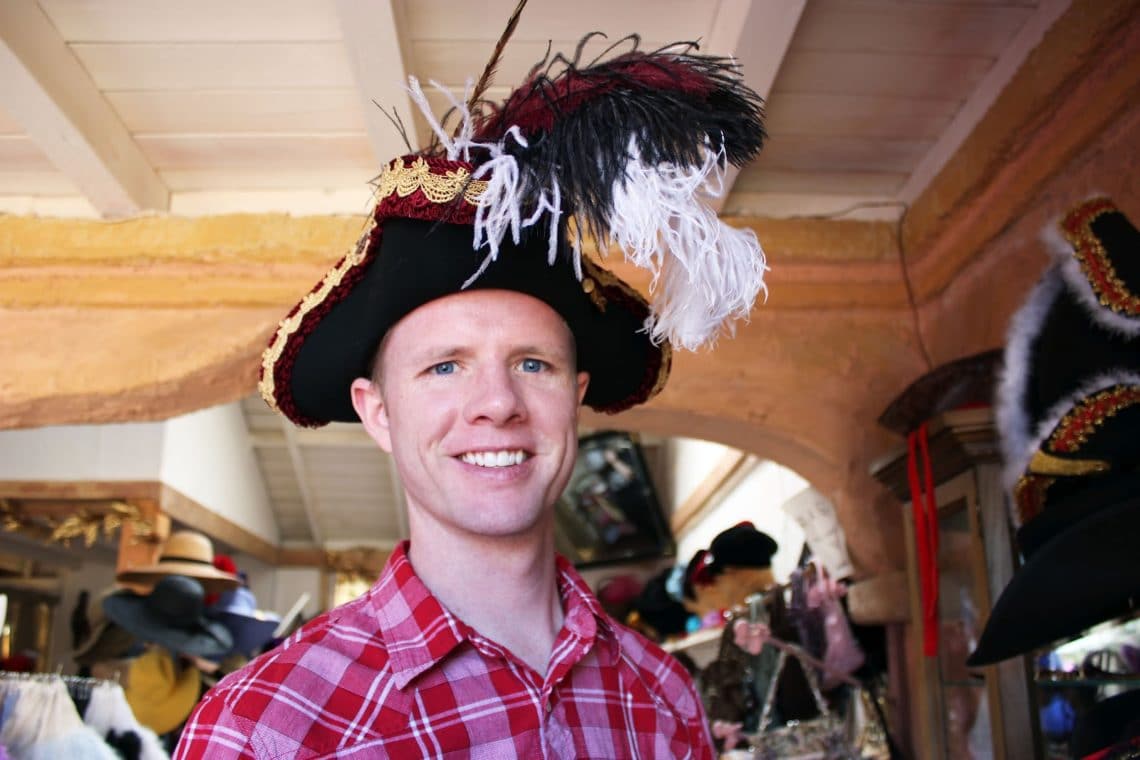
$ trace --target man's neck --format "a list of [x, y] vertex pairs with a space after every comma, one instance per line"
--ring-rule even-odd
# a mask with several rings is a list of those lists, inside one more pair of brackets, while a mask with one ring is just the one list
[[558, 588], [552, 535], [538, 539], [482, 538], [475, 540], [441, 531], [416, 531], [413, 524], [409, 558], [419, 578], [446, 608], [481, 634], [505, 647], [540, 674], [545, 674], [551, 650], [564, 619]]

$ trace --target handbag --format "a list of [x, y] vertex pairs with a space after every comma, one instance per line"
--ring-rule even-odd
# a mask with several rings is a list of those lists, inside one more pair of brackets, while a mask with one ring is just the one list
[[775, 673], [768, 688], [757, 733], [747, 736], [754, 760], [853, 760], [861, 755], [851, 747], [848, 735], [848, 720], [832, 713], [820, 692], [814, 670], [801, 661], [813, 696], [820, 713], [818, 717], [800, 721], [791, 721], [776, 729], [770, 727], [778, 679], [789, 656], [787, 651], [781, 650], [778, 656]]

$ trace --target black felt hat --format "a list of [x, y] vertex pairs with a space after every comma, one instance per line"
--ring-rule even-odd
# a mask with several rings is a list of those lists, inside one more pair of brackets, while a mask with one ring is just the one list
[[713, 573], [718, 573], [729, 567], [741, 567], [766, 568], [771, 566], [771, 558], [778, 550], [778, 544], [772, 537], [760, 531], [750, 522], [743, 522], [719, 533], [710, 544], [709, 553], [712, 558], [709, 564]]
[[1123, 750], [1130, 749], [1133, 753], [1123, 752], [1116, 754], [1111, 752], [1103, 759], [1133, 757], [1140, 753], [1140, 689], [1135, 689], [1103, 700], [1092, 706], [1077, 719], [1070, 742], [1072, 757], [1081, 758], [1097, 755], [1106, 750]]
[[[483, 80], [455, 110], [461, 124], [450, 135], [428, 110], [426, 97], [413, 78], [409, 88], [437, 137], [425, 151], [392, 160], [378, 177], [374, 212], [363, 238], [284, 318], [263, 357], [260, 390], [267, 403], [299, 425], [316, 426], [332, 421], [358, 421], [348, 393], [353, 379], [369, 376], [377, 346], [387, 330], [415, 309], [439, 298], [473, 289], [510, 290], [536, 297], [564, 318], [576, 339], [579, 367], [592, 375], [584, 403], [598, 411], [617, 412], [648, 400], [662, 388], [669, 372], [671, 346], [695, 349], [730, 331], [735, 321], [747, 317], [764, 283], [765, 259], [753, 231], [725, 225], [708, 204], [728, 163], [741, 166], [757, 154], [764, 139], [761, 98], [744, 85], [735, 61], [697, 54], [690, 43], [644, 52], [632, 36], [588, 63], [580, 63], [587, 37], [574, 56], [547, 55], [501, 105], [482, 100]], [[590, 236], [603, 253], [613, 248], [652, 277], [653, 304], [582, 252], [582, 240]]]
[[107, 617], [141, 641], [157, 643], [172, 652], [208, 658], [223, 655], [232, 649], [234, 640], [224, 624], [206, 618], [205, 593], [201, 584], [193, 578], [179, 575], [169, 575], [159, 579], [150, 594], [141, 595], [125, 590], [111, 594], [103, 600], [103, 610]]
[[640, 616], [640, 621], [652, 628], [660, 640], [686, 632], [686, 623], [691, 614], [685, 607], [668, 593], [667, 584], [673, 569], [669, 568], [660, 572], [647, 581], [640, 594], [634, 598], [631, 607]]
[[1136, 559], [1136, 539], [1140, 534], [1140, 339], [1140, 234], [1108, 200], [1099, 198], [1081, 204], [1059, 222], [1065, 242], [1050, 246], [1056, 260], [1012, 321], [997, 404], [997, 416], [1016, 537], [1024, 561], [996, 602], [968, 664], [985, 665], [1037, 648], [1129, 611], [1140, 594], [1140, 563]]

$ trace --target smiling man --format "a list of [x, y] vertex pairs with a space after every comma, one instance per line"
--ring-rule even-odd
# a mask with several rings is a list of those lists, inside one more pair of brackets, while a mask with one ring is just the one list
[[[265, 354], [260, 391], [270, 405], [299, 425], [356, 420], [395, 462], [407, 500], [409, 539], [396, 548], [377, 583], [365, 595], [310, 622], [277, 648], [221, 682], [207, 694], [184, 731], [177, 758], [447, 757], [524, 758], [712, 758], [704, 712], [689, 676], [675, 659], [606, 615], [574, 568], [554, 551], [554, 507], [575, 465], [579, 408], [618, 413], [658, 393], [670, 371], [670, 343], [698, 344], [717, 333], [728, 318], [745, 315], [762, 284], [763, 258], [754, 236], [725, 227], [699, 200], [699, 191], [728, 160], [746, 160], [761, 146], [760, 104], [727, 61], [696, 56], [684, 45], [678, 50], [627, 53], [586, 68], [540, 69], [501, 107], [466, 121], [452, 138], [436, 123], [437, 149], [393, 160], [380, 175], [371, 225], [361, 240], [284, 319]], [[582, 229], [628, 242], [627, 254], [662, 274], [663, 301], [652, 308], [639, 293], [580, 253], [566, 227], [572, 213]]]

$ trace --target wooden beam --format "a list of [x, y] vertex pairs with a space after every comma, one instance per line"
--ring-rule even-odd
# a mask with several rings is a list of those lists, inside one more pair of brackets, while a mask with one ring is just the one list
[[175, 520], [190, 528], [201, 532], [237, 550], [250, 555], [268, 564], [276, 564], [278, 556], [278, 547], [202, 505], [168, 485], [164, 483], [159, 485], [159, 503], [163, 512]]
[[693, 490], [677, 508], [670, 521], [673, 534], [678, 539], [719, 503], [720, 499], [758, 465], [760, 459], [741, 451], [730, 451], [724, 455], [704, 479]]
[[1140, 95], [1140, 57], [1134, 54], [1140, 47], [1140, 2], [1105, 3], [1098, 0], [1076, 0], [1048, 31], [952, 159], [914, 202], [903, 221], [903, 239], [913, 278], [916, 299], [921, 303], [936, 297], [987, 244], [1023, 214], [1043, 185]]
[[[378, 169], [392, 159], [418, 149], [412, 113], [412, 105], [404, 85], [407, 81], [401, 37], [392, 0], [337, 0], [336, 7], [341, 23], [343, 38], [359, 93], [367, 129]], [[381, 109], [396, 116], [404, 126], [408, 143]]]
[[[65, 307], [193, 309], [226, 307], [286, 309], [308, 290], [337, 258], [353, 244], [360, 231], [360, 219], [334, 216], [294, 217], [275, 214], [239, 214], [196, 218], [139, 218], [115, 223], [0, 216], [0, 308], [29, 309]], [[767, 308], [843, 308], [854, 306], [906, 306], [892, 223], [840, 220], [725, 217], [728, 224], [755, 229], [775, 267], [771, 276], [771, 299]], [[603, 264], [644, 291], [648, 289], [649, 277], [614, 254], [606, 257]]]
[[319, 507], [316, 495], [310, 486], [307, 471], [307, 465], [302, 455], [295, 426], [290, 421], [280, 420], [286, 443], [286, 448], [292, 467], [292, 473], [296, 481], [312, 542], [319, 546], [323, 544], [323, 534], [318, 513]]
[[170, 194], [116, 114], [35, 0], [6, 0], [0, 4], [0, 104], [58, 168], [71, 179], [103, 216], [121, 217], [152, 209], [166, 210]]

